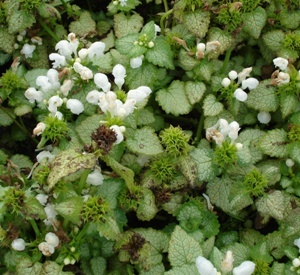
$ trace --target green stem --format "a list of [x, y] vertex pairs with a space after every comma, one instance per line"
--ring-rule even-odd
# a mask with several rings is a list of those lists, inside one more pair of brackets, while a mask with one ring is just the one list
[[87, 230], [89, 225], [89, 223], [86, 223], [82, 229], [81, 229], [79, 233], [76, 237], [76, 241], [79, 242], [82, 238]]
[[160, 20], [160, 23], [161, 33], [164, 34], [165, 30], [164, 20], [173, 12], [173, 9], [172, 9], [170, 10], [169, 10], [163, 14]]
[[229, 48], [226, 53], [222, 68], [221, 67], [220, 73], [221, 75], [224, 74], [226, 69], [228, 65], [228, 63], [230, 59], [230, 58], [233, 48]]
[[194, 144], [198, 143], [199, 139], [200, 141], [202, 130], [203, 130], [204, 122], [205, 117], [203, 113], [202, 113], [199, 121], [197, 129], [196, 136], [194, 140]]
[[46, 25], [44, 21], [42, 21], [39, 17], [38, 20], [39, 23], [43, 28], [55, 41], [56, 42], [60, 41], [59, 40], [59, 39], [55, 33]]
[[34, 230], [35, 234], [37, 238], [40, 237], [41, 234], [37, 225], [34, 219], [30, 218], [29, 217], [29, 222], [30, 222], [32, 227]]
[[28, 136], [31, 140], [37, 144], [38, 144], [38, 141], [34, 138], [32, 136], [27, 130], [25, 126], [18, 122], [15, 118], [15, 117], [12, 116], [4, 107], [0, 105], [0, 109], [13, 120], [14, 124], [17, 125], [18, 128]]
[[81, 193], [84, 187], [85, 187], [86, 181], [87, 178], [91, 170], [90, 169], [86, 169], [88, 170], [85, 170], [81, 176], [80, 181], [78, 183], [77, 190], [77, 194], [80, 195], [81, 195]]

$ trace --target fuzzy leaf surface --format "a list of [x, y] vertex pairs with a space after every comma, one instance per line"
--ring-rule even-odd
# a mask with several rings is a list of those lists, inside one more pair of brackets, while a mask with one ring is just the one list
[[119, 13], [114, 16], [114, 28], [116, 37], [119, 38], [128, 34], [133, 33], [138, 33], [141, 29], [143, 26], [143, 19], [140, 15], [136, 13], [131, 16], [127, 16], [123, 13]]
[[207, 116], [215, 116], [222, 112], [224, 107], [222, 103], [218, 102], [216, 98], [213, 94], [210, 94], [204, 99], [203, 104], [204, 115]]
[[244, 26], [244, 30], [251, 35], [254, 39], [258, 39], [260, 37], [261, 31], [265, 25], [267, 20], [267, 14], [264, 8], [259, 7], [254, 10], [254, 11], [250, 13], [246, 13], [242, 15]]
[[96, 31], [96, 24], [94, 20], [92, 18], [90, 13], [86, 11], [83, 11], [80, 16], [80, 18], [76, 21], [71, 22], [69, 26], [69, 30], [79, 36], [84, 36], [89, 33], [91, 32], [91, 33]]
[[164, 89], [160, 89], [156, 94], [156, 100], [157, 100], [159, 104], [167, 114], [172, 114], [176, 116], [186, 114], [190, 112], [192, 108], [186, 95], [184, 87], [184, 82], [178, 80], [174, 80], [168, 88]]

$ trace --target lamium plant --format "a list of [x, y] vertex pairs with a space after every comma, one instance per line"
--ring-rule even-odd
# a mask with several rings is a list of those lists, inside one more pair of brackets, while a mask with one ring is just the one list
[[203, 1], [185, 0], [107, 0], [103, 1], [57, 0], [3, 0], [0, 5], [0, 244], [0, 274], [9, 274], [164, 275], [186, 274], [215, 275], [256, 275], [300, 274], [300, 156], [300, 2], [280, 0]]

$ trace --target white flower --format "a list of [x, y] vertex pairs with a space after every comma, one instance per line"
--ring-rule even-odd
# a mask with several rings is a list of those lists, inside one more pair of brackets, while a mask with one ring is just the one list
[[223, 81], [222, 79], [221, 83], [223, 87], [228, 87], [230, 85], [231, 81], [230, 79], [226, 77], [227, 78], [223, 78]]
[[78, 38], [77, 40], [75, 33], [70, 33], [69, 35], [68, 33], [69, 47], [71, 50], [75, 55], [75, 57], [77, 53], [77, 49], [79, 44]]
[[51, 61], [55, 61], [52, 63], [52, 67], [55, 68], [60, 68], [66, 66], [66, 60], [65, 56], [61, 55], [57, 53], [52, 53], [49, 56], [49, 58]]
[[293, 160], [289, 158], [290, 159], [285, 160], [287, 161], [285, 162], [287, 167], [293, 167], [295, 163], [294, 162]]
[[206, 52], [208, 53], [212, 51], [216, 51], [218, 47], [219, 48], [221, 45], [222, 44], [218, 41], [209, 41], [211, 42], [207, 42], [206, 45]]
[[296, 259], [293, 259], [292, 263], [294, 267], [299, 267], [300, 265], [300, 259], [298, 258], [294, 258]]
[[279, 67], [280, 70], [285, 70], [287, 68], [288, 64], [288, 60], [284, 58], [278, 57], [279, 58], [275, 58], [273, 61], [273, 65], [274, 63], [275, 67]]
[[247, 78], [250, 74], [252, 70], [252, 67], [247, 67], [249, 68], [245, 68], [241, 71], [243, 72], [238, 73], [237, 78], [238, 76], [238, 83], [240, 83]]
[[277, 81], [278, 85], [279, 85], [283, 84], [291, 82], [290, 81], [290, 75], [288, 74], [289, 73], [279, 72], [277, 79]]
[[222, 272], [228, 273], [229, 272], [233, 269], [233, 262], [234, 260], [232, 251], [228, 250], [226, 253], [224, 258], [221, 263], [221, 268]]
[[117, 141], [116, 139], [115, 144], [117, 144], [121, 143], [124, 139], [123, 132], [125, 132], [125, 127], [123, 126], [113, 125], [109, 128], [112, 129], [115, 131], [115, 132], [117, 136]]
[[40, 102], [43, 100], [43, 93], [41, 91], [37, 90], [33, 87], [28, 88], [25, 92], [25, 96], [29, 101], [30, 103], [34, 103], [35, 101]]
[[161, 32], [161, 29], [159, 25], [155, 24], [154, 23], [155, 30], [155, 34], [156, 36], [158, 32]]
[[94, 105], [97, 105], [99, 101], [100, 95], [101, 93], [100, 92], [96, 90], [93, 90], [89, 92], [86, 97], [86, 100], [90, 103]]
[[253, 273], [255, 269], [255, 263], [254, 263], [250, 261], [244, 261], [244, 262], [239, 265], [239, 266], [234, 268], [233, 271], [233, 275], [249, 275]]
[[133, 58], [130, 59], [130, 64], [131, 68], [136, 69], [134, 68], [139, 68], [142, 64], [144, 56], [145, 55], [143, 55]]
[[204, 52], [206, 48], [206, 45], [203, 43], [198, 43], [197, 46], [197, 51]]
[[38, 249], [41, 251], [44, 256], [51, 256], [54, 252], [55, 251], [54, 247], [46, 242], [43, 242], [38, 245]]
[[229, 129], [229, 125], [227, 121], [228, 120], [223, 119], [219, 119], [218, 124], [220, 133], [225, 137], [228, 135]]
[[55, 113], [57, 112], [57, 108], [61, 106], [62, 106], [63, 102], [63, 98], [62, 100], [58, 95], [54, 96], [53, 96], [49, 99], [48, 104], [49, 104], [48, 109], [51, 113]]
[[96, 169], [88, 175], [86, 182], [87, 184], [97, 186], [102, 184], [104, 179], [103, 174], [102, 176], [101, 169], [99, 168], [97, 169]]
[[31, 38], [31, 42], [34, 43], [39, 44], [37, 45], [42, 45], [42, 38], [37, 36], [35, 36]]
[[152, 91], [149, 87], [145, 86], [141, 86], [136, 89], [132, 90], [130, 90], [127, 94], [127, 99], [135, 99], [137, 103], [142, 101], [148, 97], [151, 93]]
[[59, 239], [56, 234], [52, 233], [53, 232], [48, 232], [45, 236], [45, 240], [48, 244], [53, 246], [54, 248], [58, 246], [59, 244]]
[[25, 248], [26, 244], [24, 240], [25, 239], [20, 238], [13, 240], [13, 241], [11, 245], [14, 250], [19, 251], [23, 251]]
[[63, 55], [66, 59], [70, 60], [72, 57], [73, 50], [72, 49], [70, 45], [69, 41], [65, 40], [62, 40], [60, 41], [56, 44], [55, 49], [56, 50], [58, 51], [60, 55]]
[[216, 269], [210, 261], [205, 258], [201, 256], [198, 256], [196, 259], [196, 266], [200, 275], [217, 275], [218, 273]]
[[84, 59], [87, 57], [89, 52], [88, 53], [88, 49], [84, 48], [82, 48], [78, 53], [79, 58], [83, 60]]
[[48, 151], [42, 151], [36, 156], [37, 162], [41, 163], [44, 159], [47, 159], [48, 162], [51, 162], [54, 158], [55, 156]]
[[74, 114], [78, 115], [84, 111], [84, 107], [81, 101], [80, 101], [76, 99], [68, 99], [66, 103], [66, 107]]
[[135, 108], [136, 102], [137, 101], [133, 98], [129, 99], [131, 98], [128, 99], [128, 97], [122, 107], [126, 110], [126, 116], [127, 116], [133, 112], [136, 107]]
[[249, 88], [247, 89], [252, 90], [254, 89], [258, 86], [259, 82], [256, 78], [249, 77], [251, 78], [248, 78], [242, 81], [242, 89], [244, 89]]
[[69, 91], [72, 89], [73, 85], [73, 81], [70, 79], [65, 79], [63, 83], [60, 88], [60, 90], [63, 94], [64, 96], [68, 96]]
[[39, 202], [41, 205], [45, 206], [47, 202], [48, 198], [48, 195], [42, 194], [37, 194], [35, 197]]
[[74, 62], [73, 67], [75, 71], [76, 72], [80, 74], [81, 79], [85, 80], [92, 79], [94, 77], [93, 73], [88, 67], [84, 66], [78, 62], [76, 62], [78, 61]]
[[231, 122], [228, 126], [229, 129], [228, 136], [231, 140], [231, 142], [233, 142], [237, 139], [238, 135], [238, 131], [240, 130], [239, 124], [235, 121]]
[[51, 225], [53, 220], [56, 220], [56, 215], [58, 214], [55, 209], [55, 206], [53, 204], [49, 204], [49, 202], [44, 208], [44, 210], [46, 214], [47, 218], [43, 221], [47, 226]]
[[21, 53], [24, 54], [26, 59], [28, 58], [32, 58], [32, 55], [33, 53], [36, 48], [36, 46], [34, 45], [30, 45], [26, 43], [27, 44], [24, 44], [21, 50]]
[[114, 80], [115, 84], [117, 85], [120, 90], [125, 81], [126, 74], [126, 70], [124, 66], [120, 64], [118, 64], [113, 68], [112, 73], [115, 79]]
[[248, 95], [245, 91], [240, 88], [237, 88], [234, 93], [234, 97], [239, 101], [243, 102], [247, 100]]
[[300, 238], [294, 240], [294, 245], [298, 247], [299, 249], [299, 253], [300, 251]]
[[241, 143], [236, 143], [235, 145], [237, 150], [239, 151], [242, 150], [243, 146], [243, 144]]
[[43, 92], [47, 92], [51, 90], [52, 89], [52, 85], [51, 84], [48, 77], [46, 76], [38, 76], [36, 79], [36, 85], [40, 86], [40, 87]]
[[237, 72], [233, 70], [231, 70], [228, 74], [228, 75], [231, 80], [235, 80], [238, 76]]
[[258, 113], [257, 116], [258, 121], [263, 124], [268, 124], [271, 120], [271, 116], [269, 112], [262, 111]]
[[57, 70], [51, 68], [51, 69], [48, 70], [46, 75], [48, 78], [48, 80], [51, 85], [51, 89], [54, 89], [55, 90], [59, 88], [60, 87], [59, 74]]
[[91, 61], [94, 57], [99, 57], [103, 56], [105, 48], [105, 43], [101, 42], [94, 42], [88, 49], [88, 56]]
[[110, 91], [111, 85], [106, 75], [102, 73], [96, 73], [94, 76], [94, 81], [97, 86], [97, 87], [101, 88], [104, 92], [106, 92]]
[[38, 136], [42, 134], [42, 133], [45, 129], [46, 128], [46, 124], [42, 122], [39, 122], [33, 130], [33, 134], [34, 136]]
[[126, 4], [127, 0], [119, 0], [119, 2], [122, 7], [125, 6], [126, 6]]
[[63, 114], [60, 112], [58, 111], [54, 113], [54, 118], [55, 116], [58, 120], [62, 120], [63, 118]]

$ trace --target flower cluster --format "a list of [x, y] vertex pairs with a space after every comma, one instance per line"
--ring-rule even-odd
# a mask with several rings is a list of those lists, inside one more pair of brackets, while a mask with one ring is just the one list
[[196, 49], [196, 54], [195, 54], [197, 59], [201, 59], [205, 57], [205, 55], [211, 52], [214, 52], [218, 50], [219, 47], [220, 49], [221, 43], [218, 41], [211, 41], [206, 43], [198, 43]]
[[45, 242], [41, 242], [38, 246], [39, 250], [46, 256], [50, 256], [54, 253], [55, 249], [59, 244], [59, 239], [56, 234], [50, 232], [45, 235]]
[[31, 43], [33, 44], [29, 44], [29, 41], [26, 40], [29, 40], [25, 38], [26, 32], [27, 31], [24, 31], [18, 35], [17, 36], [17, 41], [19, 42], [14, 44], [14, 48], [17, 49], [23, 44], [22, 48], [20, 52], [20, 53], [24, 55], [26, 59], [28, 58], [32, 58], [34, 52], [36, 48], [36, 44], [38, 45], [42, 45], [42, 38], [35, 36], [31, 38]]
[[244, 69], [239, 73], [233, 70], [228, 73], [228, 77], [223, 78], [222, 82], [221, 83], [223, 87], [221, 93], [226, 95], [224, 96], [229, 99], [233, 96], [239, 101], [243, 102], [247, 100], [248, 96], [247, 92], [245, 91], [246, 89], [251, 90], [255, 89], [258, 86], [259, 82], [256, 78], [251, 77], [247, 78], [250, 74], [252, 70], [252, 66]]
[[[221, 263], [221, 271], [225, 274], [232, 271], [233, 275], [252, 275], [255, 269], [255, 265], [256, 264], [251, 261], [246, 261], [242, 262], [239, 266], [233, 268], [233, 264], [234, 260], [233, 255], [231, 251], [227, 251], [224, 258]], [[208, 260], [202, 256], [198, 256], [196, 259], [196, 266], [200, 275], [221, 275], [209, 260]]]
[[274, 66], [279, 68], [281, 70], [277, 70], [274, 72], [273, 73], [271, 77], [272, 79], [271, 84], [277, 86], [281, 86], [279, 85], [285, 84], [290, 82], [290, 75], [286, 72], [288, 68], [288, 63], [289, 63], [287, 59], [280, 57], [276, 58], [273, 61]]
[[[216, 144], [220, 146], [221, 146], [222, 142], [227, 138], [225, 137], [229, 137], [232, 143], [234, 143], [238, 136], [238, 132], [240, 129], [239, 124], [235, 121], [228, 123], [227, 120], [223, 119], [219, 119], [215, 125], [209, 128], [207, 128], [206, 132], [206, 136], [207, 140], [211, 141], [212, 139], [215, 140]], [[242, 144], [238, 143], [237, 142], [236, 146], [238, 149], [242, 147]]]

